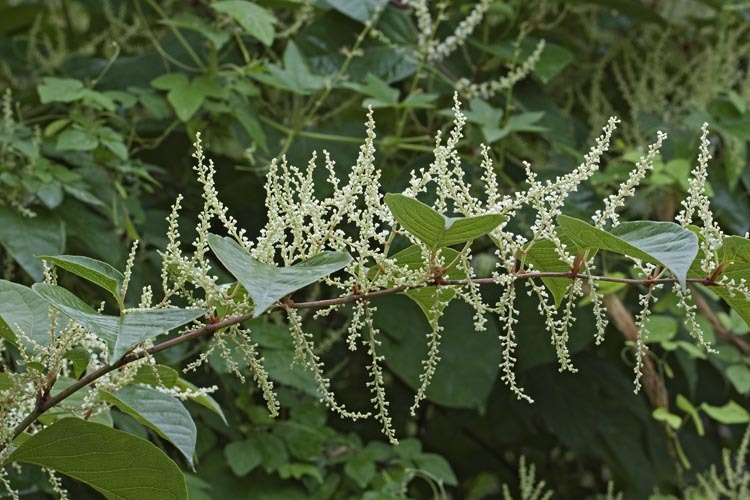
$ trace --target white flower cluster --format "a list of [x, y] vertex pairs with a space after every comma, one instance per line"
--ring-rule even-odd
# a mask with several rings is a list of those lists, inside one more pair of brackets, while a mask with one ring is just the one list
[[707, 276], [711, 275], [718, 264], [718, 257], [716, 250], [723, 243], [723, 232], [713, 217], [710, 207], [710, 202], [706, 192], [706, 186], [708, 174], [708, 163], [711, 158], [709, 149], [708, 124], [704, 123], [702, 127], [702, 133], [700, 143], [700, 152], [698, 158], [698, 164], [692, 171], [692, 176], [689, 182], [689, 194], [682, 202], [684, 209], [676, 216], [676, 220], [685, 228], [693, 223], [694, 218], [699, 218], [702, 224], [700, 228], [701, 240], [701, 249], [703, 253], [701, 267]]
[[540, 40], [535, 49], [526, 60], [519, 64], [512, 67], [506, 75], [493, 80], [477, 83], [465, 78], [460, 79], [456, 85], [457, 90], [467, 98], [478, 97], [485, 99], [489, 99], [502, 92], [514, 87], [517, 83], [525, 78], [534, 70], [540, 59], [545, 46], [545, 40]]

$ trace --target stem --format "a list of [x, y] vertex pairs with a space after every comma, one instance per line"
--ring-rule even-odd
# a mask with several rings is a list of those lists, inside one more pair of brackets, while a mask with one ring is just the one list
[[[37, 418], [81, 389], [93, 383], [100, 378], [128, 364], [181, 344], [253, 318], [253, 312], [241, 315], [230, 317], [216, 323], [209, 323], [180, 336], [168, 340], [146, 349], [128, 353], [114, 363], [102, 366], [78, 380], [53, 397], [41, 397], [35, 409], [21, 422], [17, 425], [13, 432], [13, 440], [35, 422]], [[356, 302], [399, 293], [411, 288], [418, 288], [426, 286], [435, 286], [435, 282], [428, 282], [412, 287], [402, 285], [384, 289], [334, 298], [303, 302], [287, 301], [283, 306], [298, 309], [322, 308]], [[509, 274], [514, 279], [563, 278], [574, 280], [594, 280], [648, 286], [661, 283], [673, 283], [678, 281], [674, 278], [636, 279], [599, 276], [569, 272], [518, 272]], [[498, 278], [493, 277], [459, 280], [440, 280], [440, 286], [460, 286], [470, 284], [497, 284]], [[687, 278], [689, 283], [699, 283], [705, 286], [722, 286], [706, 278]]]

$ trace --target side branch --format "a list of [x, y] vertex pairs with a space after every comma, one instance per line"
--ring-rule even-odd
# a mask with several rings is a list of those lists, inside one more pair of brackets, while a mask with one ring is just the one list
[[[210, 323], [177, 337], [173, 338], [144, 350], [130, 352], [114, 363], [104, 365], [78, 380], [54, 396], [40, 398], [35, 409], [22, 421], [17, 425], [13, 432], [14, 439], [35, 422], [37, 418], [81, 389], [96, 382], [99, 378], [128, 364], [167, 349], [253, 318], [253, 313], [228, 318], [216, 323]], [[656, 284], [677, 282], [676, 278], [641, 279], [622, 278], [575, 273], [571, 272], [520, 272], [511, 274], [513, 279], [562, 278], [573, 280], [596, 280], [647, 286]], [[399, 293], [415, 287], [398, 286], [367, 293], [355, 294], [329, 299], [301, 302], [289, 302], [286, 306], [298, 309], [320, 308], [356, 302]], [[492, 277], [461, 280], [440, 280], [440, 286], [460, 286], [470, 284], [496, 284], [499, 279]], [[702, 284], [708, 286], [719, 286], [712, 277], [710, 278], [688, 278], [688, 282]], [[434, 286], [436, 283], [428, 282], [419, 286]]]

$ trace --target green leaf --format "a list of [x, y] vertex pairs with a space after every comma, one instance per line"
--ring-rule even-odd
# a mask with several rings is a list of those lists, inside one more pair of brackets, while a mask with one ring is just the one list
[[359, 450], [352, 459], [347, 462], [344, 468], [346, 475], [356, 482], [359, 487], [365, 489], [375, 476], [376, 472], [376, 465], [371, 455], [364, 450]]
[[737, 391], [739, 393], [744, 395], [750, 392], [750, 367], [743, 364], [736, 364], [727, 368], [726, 375]]
[[260, 451], [253, 440], [245, 440], [241, 441], [234, 441], [224, 448], [224, 455], [230, 468], [235, 475], [240, 476], [245, 476], [262, 463], [263, 458]]
[[640, 221], [623, 223], [607, 232], [578, 219], [562, 215], [557, 218], [559, 230], [581, 249], [598, 249], [610, 251], [648, 262], [662, 265], [669, 269], [682, 286], [686, 286], [687, 273], [698, 252], [698, 237], [691, 231], [671, 222]]
[[258, 317], [277, 301], [287, 295], [317, 281], [326, 276], [343, 268], [352, 260], [349, 254], [338, 252], [323, 252], [305, 261], [289, 267], [280, 268], [261, 262], [250, 256], [247, 251], [231, 238], [209, 234], [209, 245], [222, 263], [247, 291], [254, 303], [254, 317]]
[[731, 401], [723, 406], [719, 407], [709, 405], [705, 403], [701, 404], [700, 408], [705, 411], [708, 416], [721, 423], [728, 424], [733, 424], [746, 423], [750, 422], [750, 415], [747, 410], [734, 401]]
[[103, 425], [74, 418], [65, 418], [33, 435], [14, 451], [8, 459], [7, 463], [18, 462], [29, 463], [49, 468], [89, 485], [109, 500], [188, 500], [184, 476], [175, 463], [163, 452], [149, 442], [122, 431], [115, 430]]
[[58, 137], [56, 147], [59, 151], [90, 151], [94, 149], [98, 146], [99, 142], [96, 136], [86, 131], [75, 128], [71, 128], [63, 131]]
[[255, 4], [248, 1], [234, 0], [226, 0], [212, 3], [211, 6], [214, 10], [231, 16], [245, 31], [245, 32], [261, 41], [264, 45], [269, 46], [272, 44], [275, 34], [274, 26], [276, 19], [272, 13], [265, 9]]
[[206, 96], [200, 83], [196, 85], [196, 81], [190, 82], [185, 74], [181, 73], [167, 73], [151, 81], [151, 86], [163, 90], [167, 90], [167, 100], [172, 106], [179, 119], [184, 122], [188, 121], [200, 107]]
[[175, 445], [185, 458], [192, 468], [197, 434], [196, 427], [189, 413], [178, 399], [146, 386], [138, 385], [131, 385], [122, 388], [113, 393], [100, 392], [102, 400], [112, 403], [125, 413], [131, 416], [144, 425], [156, 431], [159, 435]]
[[414, 458], [417, 468], [426, 473], [433, 479], [450, 486], [458, 486], [458, 481], [448, 461], [440, 455], [433, 453], [422, 453]]
[[646, 327], [649, 333], [646, 343], [657, 343], [670, 340], [676, 335], [679, 327], [677, 320], [671, 316], [659, 315], [650, 315], [646, 321]]
[[266, 67], [268, 73], [250, 73], [253, 78], [269, 85], [296, 93], [302, 95], [308, 95], [324, 87], [326, 83], [326, 78], [311, 72], [307, 62], [303, 57], [297, 46], [294, 42], [289, 42], [285, 50], [283, 57], [283, 69], [275, 65], [271, 64]]
[[53, 102], [73, 102], [80, 99], [84, 96], [85, 87], [81, 81], [74, 79], [50, 77], [46, 77], [42, 79], [42, 83], [36, 87], [42, 104], [47, 104]]
[[124, 278], [122, 273], [107, 263], [91, 258], [83, 256], [63, 255], [55, 256], [40, 256], [40, 258], [72, 273], [80, 277], [98, 285], [108, 291], [115, 299], [122, 309], [123, 306], [121, 295], [121, 289]]
[[13, 210], [6, 207], [0, 207], [0, 241], [6, 250], [21, 267], [25, 271], [36, 281], [43, 281], [43, 264], [35, 255], [51, 255], [60, 254], [64, 250], [66, 237], [65, 226], [61, 220], [53, 216], [40, 214], [32, 218], [23, 217]]
[[[439, 299], [441, 303], [440, 309], [441, 313], [457, 292], [453, 287], [440, 287], [439, 298], [436, 286], [427, 286], [408, 290], [404, 293], [418, 305], [429, 321], [432, 317], [434, 304]], [[396, 262], [398, 266], [413, 270], [418, 270], [428, 266], [423, 260], [421, 248], [417, 245], [413, 245], [389, 257]], [[440, 255], [446, 262], [451, 264], [444, 272], [444, 279], [465, 279], [467, 275], [457, 267], [458, 263], [456, 259], [460, 253], [450, 248], [440, 248]], [[368, 278], [373, 278], [379, 269], [374, 265], [368, 272]]]
[[278, 467], [279, 478], [286, 479], [293, 478], [299, 480], [308, 475], [318, 480], [318, 483], [323, 483], [323, 478], [319, 470], [313, 464], [297, 463], [286, 463]]
[[489, 233], [508, 218], [499, 214], [490, 214], [471, 217], [463, 217], [451, 218], [443, 216], [427, 205], [413, 198], [400, 194], [390, 194], [385, 195], [385, 202], [397, 221], [414, 236], [434, 250], [440, 247], [453, 245], [466, 242], [480, 237]]
[[686, 412], [691, 418], [696, 428], [697, 433], [701, 436], [703, 436], [705, 432], [702, 420], [699, 413], [697, 408], [685, 397], [681, 394], [678, 394], [676, 398], [676, 403], [677, 407]]
[[375, 108], [395, 107], [398, 103], [400, 91], [393, 87], [383, 80], [372, 74], [368, 74], [364, 84], [356, 83], [346, 83], [345, 86], [369, 97], [362, 102], [363, 107], [371, 106]]
[[[43, 346], [49, 345], [51, 339], [50, 333], [51, 327], [48, 315], [49, 305], [29, 288], [19, 284], [4, 280], [0, 280], [0, 337], [4, 338], [9, 342], [16, 345], [20, 343], [33, 352], [33, 343]], [[19, 329], [33, 342], [28, 341], [18, 336]]]
[[138, 344], [144, 341], [169, 332], [192, 321], [205, 314], [206, 310], [198, 309], [180, 309], [176, 308], [137, 310], [128, 312], [121, 316], [109, 316], [99, 314], [80, 299], [64, 288], [54, 285], [38, 283], [31, 288], [53, 306], [67, 316], [95, 333], [101, 338], [107, 342], [110, 350], [109, 362], [114, 362]]
[[363, 23], [373, 19], [374, 14], [379, 4], [383, 4], [382, 0], [327, 0], [327, 4], [337, 11], [346, 16], [361, 22]]
[[69, 350], [64, 355], [65, 359], [72, 361], [74, 370], [74, 377], [77, 378], [83, 374], [88, 366], [91, 354], [86, 348], [80, 346]]
[[672, 413], [665, 409], [660, 407], [653, 410], [652, 415], [653, 418], [658, 421], [666, 422], [672, 429], [677, 430], [681, 426], [682, 420], [679, 416]]
[[[535, 271], [542, 272], [570, 272], [569, 266], [561, 260], [557, 253], [553, 242], [547, 239], [541, 239], [534, 242], [528, 246], [525, 252], [525, 262], [530, 263]], [[542, 280], [552, 294], [556, 307], [560, 306], [567, 295], [570, 284], [570, 280], [566, 278], [542, 278]]]

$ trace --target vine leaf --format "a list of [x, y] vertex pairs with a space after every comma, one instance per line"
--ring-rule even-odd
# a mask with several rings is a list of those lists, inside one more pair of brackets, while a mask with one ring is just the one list
[[[20, 341], [26, 348], [32, 348], [33, 342], [44, 347], [51, 342], [50, 331], [51, 327], [48, 314], [49, 305], [29, 288], [19, 284], [4, 280], [0, 280], [0, 337], [5, 339], [12, 344], [17, 346]], [[30, 341], [18, 336], [19, 329]]]
[[558, 230], [568, 237], [580, 249], [593, 249], [610, 251], [652, 263], [659, 264], [669, 269], [681, 285], [685, 288], [688, 271], [698, 253], [698, 238], [693, 232], [674, 223], [647, 221], [625, 222], [613, 228], [608, 232], [597, 228], [581, 220], [563, 215], [557, 216]]
[[287, 295], [319, 280], [324, 277], [345, 267], [352, 259], [349, 254], [341, 252], [323, 252], [307, 260], [288, 267], [281, 268], [261, 262], [253, 257], [241, 246], [231, 238], [210, 234], [208, 239], [209, 245], [220, 261], [247, 291], [254, 304], [254, 317], [258, 317], [276, 302]]
[[91, 258], [83, 256], [63, 255], [55, 256], [40, 256], [41, 259], [51, 263], [101, 287], [108, 291], [114, 297], [121, 309], [124, 308], [121, 295], [124, 276], [122, 273], [107, 263]]
[[123, 412], [133, 417], [140, 423], [156, 431], [159, 435], [173, 444], [184, 456], [191, 468], [194, 468], [193, 459], [197, 435], [196, 427], [190, 415], [181, 402], [174, 397], [142, 385], [131, 385], [122, 388], [113, 393], [101, 391], [100, 398], [113, 404]]
[[54, 285], [38, 283], [31, 288], [54, 307], [71, 319], [97, 334], [101, 338], [106, 341], [109, 347], [110, 354], [109, 363], [114, 362], [139, 343], [170, 331], [186, 324], [204, 315], [207, 311], [203, 309], [185, 309], [173, 308], [136, 310], [127, 312], [120, 316], [111, 316], [99, 314], [84, 302], [64, 288]]
[[73, 418], [65, 418], [31, 436], [10, 455], [7, 462], [23, 462], [49, 468], [89, 485], [108, 499], [117, 500], [187, 500], [187, 491], [184, 476], [178, 467], [166, 454], [151, 443], [128, 433], [110, 428], [104, 425]]
[[706, 403], [701, 404], [700, 408], [711, 418], [719, 422], [726, 424], [745, 424], [750, 422], [750, 413], [740, 405], [734, 401], [728, 401], [730, 402], [720, 407], [709, 405]]
[[385, 197], [385, 202], [397, 221], [410, 233], [434, 250], [440, 247], [450, 246], [469, 241], [488, 234], [507, 219], [503, 214], [491, 214], [469, 217], [445, 217], [427, 205], [413, 198], [400, 194], [388, 193]]

